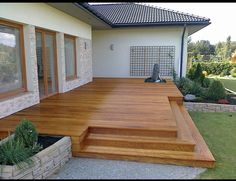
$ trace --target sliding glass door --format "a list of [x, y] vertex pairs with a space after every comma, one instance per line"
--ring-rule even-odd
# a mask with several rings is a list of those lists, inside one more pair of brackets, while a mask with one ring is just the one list
[[37, 57], [38, 75], [39, 87], [40, 99], [42, 99], [47, 97], [53, 95], [58, 92], [57, 83], [57, 76], [56, 49], [56, 45], [55, 41], [56, 41], [55, 33], [53, 32], [40, 29], [36, 29], [36, 49]]

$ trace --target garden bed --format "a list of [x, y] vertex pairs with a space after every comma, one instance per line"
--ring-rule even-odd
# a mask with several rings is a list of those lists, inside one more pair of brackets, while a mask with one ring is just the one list
[[[46, 178], [57, 171], [59, 169], [72, 157], [71, 150], [71, 141], [70, 137], [64, 136], [66, 137], [58, 137], [52, 136], [40, 135], [38, 138], [38, 142], [43, 146], [43, 150], [42, 150], [30, 158], [34, 161], [32, 165], [25, 165], [24, 168], [20, 168], [16, 165], [0, 165], [1, 169], [0, 176], [1, 179], [41, 179]], [[12, 138], [12, 136], [10, 136], [1, 141], [0, 140], [0, 144], [1, 144]]]

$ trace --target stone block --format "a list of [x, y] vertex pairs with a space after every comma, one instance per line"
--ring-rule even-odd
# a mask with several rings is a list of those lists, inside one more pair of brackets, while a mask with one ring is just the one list
[[51, 160], [47, 162], [42, 165], [42, 168], [43, 172], [50, 170], [54, 167], [54, 163], [53, 160]]

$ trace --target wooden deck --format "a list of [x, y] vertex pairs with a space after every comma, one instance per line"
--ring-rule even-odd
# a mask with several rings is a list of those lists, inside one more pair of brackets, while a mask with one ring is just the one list
[[71, 136], [73, 156], [95, 157], [100, 158], [129, 160], [159, 163], [168, 163], [173, 164], [206, 167], [213, 167], [215, 161], [205, 142], [195, 126], [191, 118], [182, 104], [183, 96], [172, 82], [162, 83], [157, 84], [153, 83], [144, 83], [144, 79], [121, 79], [115, 78], [111, 79], [95, 78], [93, 82], [63, 94], [58, 94], [43, 100], [40, 104], [36, 105], [7, 117], [0, 120], [0, 135], [4, 135], [9, 131], [13, 130], [20, 119], [25, 118], [30, 120], [34, 123], [41, 134], [62, 135], [66, 135]]

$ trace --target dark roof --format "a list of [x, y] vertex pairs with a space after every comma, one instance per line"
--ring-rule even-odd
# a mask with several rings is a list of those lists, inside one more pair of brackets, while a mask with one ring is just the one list
[[90, 5], [87, 3], [78, 3], [86, 8], [95, 15], [104, 21], [108, 24], [113, 27], [134, 26], [146, 26], [151, 25], [149, 26], [166, 25], [181, 25], [185, 24], [194, 25], [206, 25], [210, 24], [210, 19], [194, 15], [157, 7], [140, 4], [132, 3], [128, 3], [106, 4], [102, 4]]

